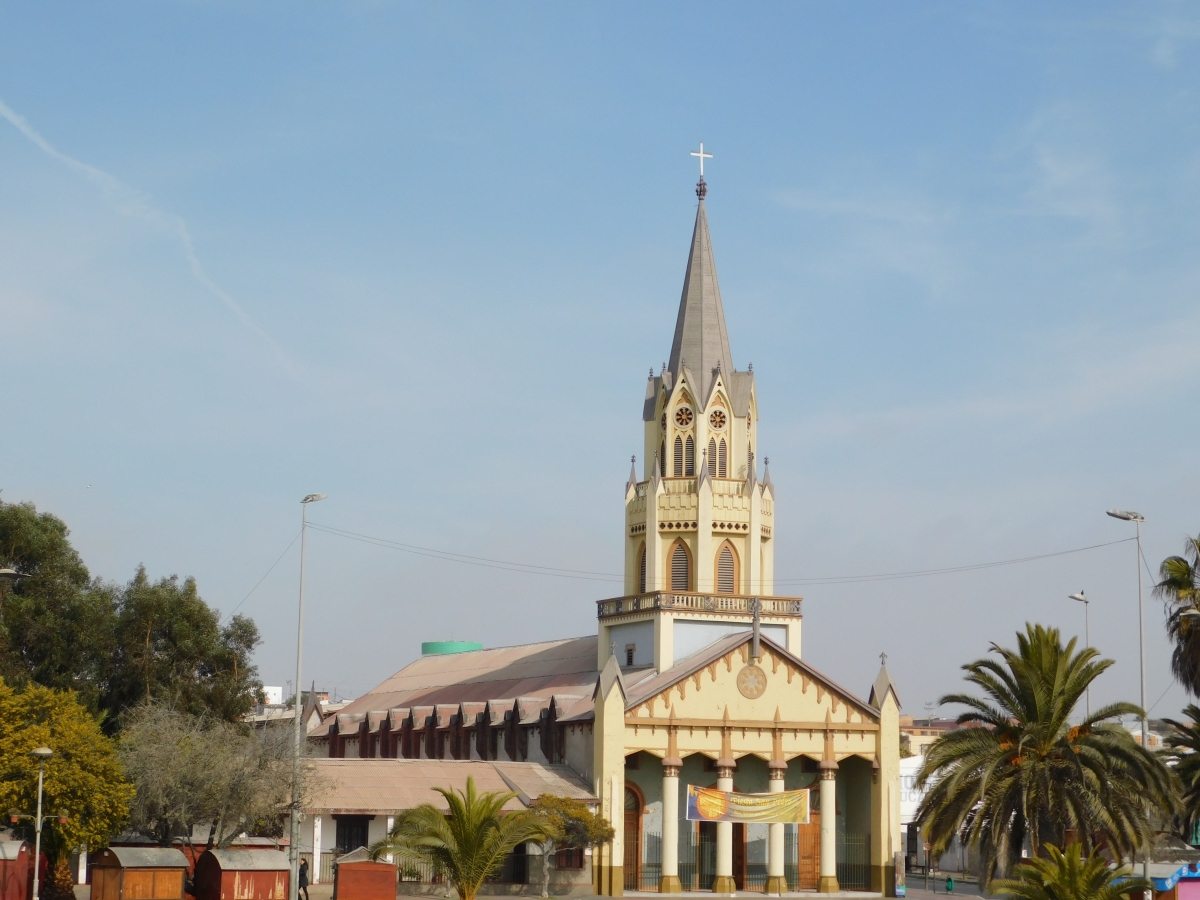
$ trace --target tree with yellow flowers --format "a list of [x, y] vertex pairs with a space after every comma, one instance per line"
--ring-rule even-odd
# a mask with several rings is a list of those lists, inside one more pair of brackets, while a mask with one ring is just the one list
[[[43, 826], [42, 846], [53, 871], [42, 897], [50, 900], [65, 889], [69, 894], [71, 881], [66, 861], [74, 848], [101, 845], [118, 832], [126, 820], [134, 788], [125, 780], [114, 741], [106, 736], [72, 691], [61, 691], [30, 684], [19, 693], [0, 680], [0, 813], [32, 816], [36, 813], [38, 762], [30, 753], [35, 747], [49, 747], [54, 755], [46, 762], [43, 792], [43, 814], [50, 817]], [[16, 828], [32, 841], [33, 821], [22, 818]]]

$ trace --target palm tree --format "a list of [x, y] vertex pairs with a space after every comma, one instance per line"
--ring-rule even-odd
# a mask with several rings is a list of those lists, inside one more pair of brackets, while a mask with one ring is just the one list
[[1176, 774], [1182, 783], [1182, 790], [1180, 798], [1180, 824], [1183, 838], [1189, 840], [1200, 825], [1200, 707], [1190, 703], [1183, 712], [1191, 721], [1184, 723], [1171, 719], [1164, 719], [1174, 730], [1166, 737], [1167, 753]]
[[1155, 595], [1163, 599], [1167, 605], [1167, 630], [1175, 645], [1172, 656], [1172, 672], [1186, 690], [1194, 696], [1200, 696], [1200, 537], [1194, 538], [1188, 537], [1183, 556], [1170, 556], [1160, 566], [1160, 580], [1154, 590]]
[[435, 871], [446, 876], [462, 900], [473, 900], [485, 880], [499, 872], [507, 855], [525, 841], [540, 841], [545, 835], [545, 827], [537, 814], [525, 809], [502, 814], [505, 804], [518, 795], [512, 792], [477, 792], [473, 777], [468, 777], [464, 792], [443, 788], [434, 789], [444, 797], [449, 808], [448, 814], [432, 804], [423, 804], [398, 816], [389, 834], [371, 846], [369, 851], [373, 860], [385, 855], [397, 856], [401, 862], [422, 860], [431, 863]]
[[1045, 844], [1063, 845], [1072, 834], [1090, 854], [1101, 841], [1116, 853], [1129, 855], [1151, 835], [1151, 807], [1170, 809], [1174, 776], [1161, 760], [1140, 746], [1114, 719], [1122, 715], [1140, 715], [1140, 708], [1128, 703], [1109, 704], [1072, 727], [1069, 718], [1090, 683], [1113, 664], [1088, 647], [1076, 654], [1074, 638], [1064, 648], [1058, 630], [1027, 623], [1025, 633], [1017, 632], [1018, 650], [991, 646], [1000, 659], [986, 658], [965, 665], [965, 680], [983, 690], [984, 698], [955, 693], [940, 700], [969, 708], [957, 719], [960, 729], [946, 733], [931, 745], [918, 776], [918, 788], [931, 785], [916, 815], [936, 854], [944, 851], [958, 834], [981, 851], [988, 880], [1017, 862], [1027, 840], [1037, 857]]
[[1021, 900], [1118, 900], [1125, 896], [1133, 897], [1151, 885], [1140, 877], [1134, 877], [1128, 868], [1110, 868], [1108, 860], [1098, 853], [1084, 855], [1082, 845], [1077, 842], [1068, 845], [1063, 852], [1050, 843], [1045, 846], [1047, 858], [1036, 858], [1023, 862], [1015, 867], [1013, 879], [996, 879], [988, 885], [989, 892]]

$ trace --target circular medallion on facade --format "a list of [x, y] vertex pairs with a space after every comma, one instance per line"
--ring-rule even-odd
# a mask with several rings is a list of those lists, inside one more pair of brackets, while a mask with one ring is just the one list
[[719, 409], [712, 412], [710, 416], [709, 421], [711, 428], [715, 430], [721, 430], [726, 426], [727, 420], [725, 412]]
[[756, 699], [764, 693], [766, 685], [766, 674], [758, 665], [747, 665], [741, 669], [737, 677], [737, 686], [742, 695], [750, 699]]
[[674, 419], [677, 425], [682, 428], [688, 427], [693, 422], [693, 412], [688, 406], [681, 406], [675, 411]]

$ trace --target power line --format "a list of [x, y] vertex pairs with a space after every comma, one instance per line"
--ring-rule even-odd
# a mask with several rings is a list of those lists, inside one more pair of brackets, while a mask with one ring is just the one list
[[296, 534], [284, 550], [266, 572], [255, 585], [235, 607], [221, 620], [224, 622], [232, 617], [267, 578], [291, 548], [300, 535], [298, 530]]
[[309, 522], [308, 527], [339, 537], [416, 555], [482, 567], [572, 579], [611, 582], [623, 580], [624, 576], [616, 574], [566, 569], [473, 556], [403, 543], [321, 524]]
[[998, 561], [951, 567], [869, 575], [857, 575], [818, 577], [776, 580], [775, 584], [786, 584], [809, 585], [851, 583], [881, 580], [892, 580], [948, 574], [1019, 564], [1083, 552], [1136, 540], [1135, 536], [1088, 546], [1050, 553]]
[[[346, 539], [420, 556], [488, 568], [570, 579], [609, 582], [623, 581], [624, 576], [612, 573], [567, 569], [468, 555], [400, 542], [322, 524], [310, 522], [309, 527]], [[1004, 560], [950, 567], [886, 573], [815, 577], [777, 580], [775, 584], [816, 585], [851, 583], [926, 577], [1014, 565], [1083, 552], [1128, 542], [1136, 539], [1131, 537], [1073, 549]]]

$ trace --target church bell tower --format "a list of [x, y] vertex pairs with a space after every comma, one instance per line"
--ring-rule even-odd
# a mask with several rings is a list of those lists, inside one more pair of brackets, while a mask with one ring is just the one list
[[644, 470], [639, 480], [635, 462], [626, 487], [625, 588], [623, 597], [599, 602], [599, 667], [615, 652], [622, 666], [663, 670], [728, 633], [750, 628], [757, 609], [763, 630], [798, 656], [800, 652], [801, 597], [774, 597], [774, 490], [766, 466], [760, 481], [757, 454], [757, 399], [753, 369], [736, 370], [731, 353], [705, 207], [707, 187], [702, 174], [696, 188], [697, 212], [669, 360], [659, 374], [649, 373], [642, 413], [644, 429]]

